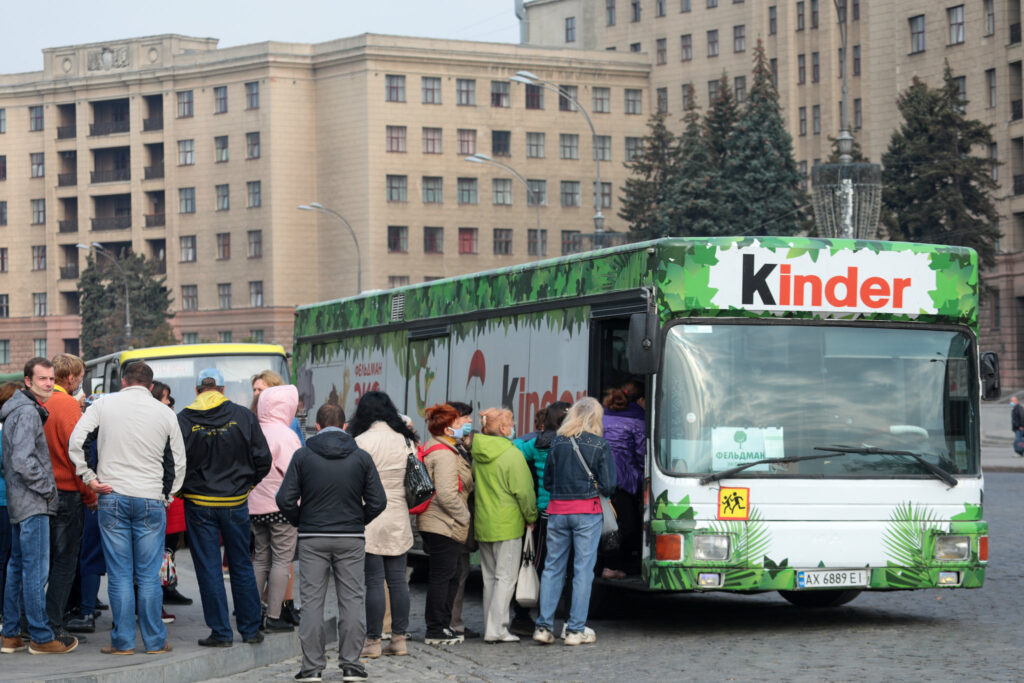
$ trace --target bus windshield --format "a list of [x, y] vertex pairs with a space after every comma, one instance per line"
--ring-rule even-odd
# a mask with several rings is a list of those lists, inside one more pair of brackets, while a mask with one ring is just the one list
[[950, 474], [978, 474], [979, 446], [977, 439], [977, 383], [970, 336], [963, 331], [859, 326], [790, 324], [715, 324], [678, 324], [667, 332], [657, 409], [658, 465], [668, 474], [708, 475], [755, 461], [824, 453], [817, 449], [843, 445], [845, 453], [799, 462], [758, 464], [737, 473], [736, 477], [933, 477], [917, 458], [879, 451], [911, 451]]
[[193, 401], [195, 396], [196, 377], [204, 368], [215, 367], [224, 375], [226, 398], [243, 406], [249, 406], [252, 399], [251, 377], [268, 368], [281, 375], [287, 383], [290, 379], [285, 358], [276, 354], [233, 355], [229, 354], [146, 359], [153, 370], [155, 379], [171, 386], [171, 394], [175, 399], [175, 408], [178, 412]]

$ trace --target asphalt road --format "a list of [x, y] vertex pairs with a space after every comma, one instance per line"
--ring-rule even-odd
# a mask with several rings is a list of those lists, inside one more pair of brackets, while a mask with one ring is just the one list
[[[984, 589], [863, 594], [846, 606], [828, 610], [797, 609], [774, 594], [751, 595], [695, 594], [670, 595], [624, 594], [612, 605], [612, 617], [588, 622], [598, 633], [598, 643], [569, 650], [560, 644], [541, 646], [531, 642], [489, 646], [478, 640], [443, 648], [410, 643], [410, 657], [380, 659], [366, 664], [372, 681], [643, 681], [666, 680], [717, 681], [779, 680], [800, 681], [1024, 681], [1024, 632], [1021, 601], [1024, 580], [1024, 473], [993, 473], [986, 476], [985, 517], [990, 522], [991, 560]], [[298, 658], [220, 680], [235, 683], [291, 679], [299, 669]], [[422, 638], [424, 585], [413, 584], [413, 635]], [[468, 600], [467, 624], [480, 625], [479, 586]], [[333, 656], [324, 680], [341, 680]]]

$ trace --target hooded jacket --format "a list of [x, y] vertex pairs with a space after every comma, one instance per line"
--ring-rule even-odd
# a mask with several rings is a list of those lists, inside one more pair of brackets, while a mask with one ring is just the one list
[[11, 524], [18, 524], [32, 516], [42, 514], [54, 515], [57, 510], [57, 491], [43, 426], [48, 414], [28, 390], [24, 389], [16, 392], [0, 409], [0, 419], [3, 423], [2, 437], [2, 470], [6, 485], [7, 506]]
[[413, 537], [406, 499], [404, 483], [409, 454], [415, 451], [415, 445], [389, 427], [386, 422], [378, 421], [371, 424], [369, 428], [355, 438], [357, 446], [370, 454], [382, 483], [387, 499], [387, 506], [384, 512], [366, 527], [366, 553], [385, 556], [400, 556], [413, 546]]
[[322, 431], [307, 440], [307, 444], [294, 454], [281, 486], [276, 495], [276, 503], [281, 512], [298, 530], [299, 537], [318, 536], [363, 536], [367, 525], [386, 509], [387, 499], [377, 471], [369, 454], [359, 448], [351, 436], [339, 429], [331, 428]]
[[475, 504], [474, 535], [478, 542], [496, 542], [521, 538], [525, 530], [525, 524], [534, 522], [538, 515], [532, 475], [523, 454], [506, 437], [477, 434], [473, 438], [472, 450], [475, 491]]
[[514, 441], [514, 445], [519, 448], [531, 469], [533, 475], [535, 488], [537, 496], [537, 506], [540, 511], [546, 510], [551, 496], [543, 483], [544, 473], [547, 456], [551, 442], [558, 432], [551, 430], [538, 433], [535, 438], [529, 439], [525, 437]]
[[234, 507], [244, 504], [252, 488], [266, 476], [271, 466], [271, 457], [266, 440], [255, 416], [249, 409], [229, 401], [224, 395], [216, 391], [205, 391], [197, 396], [196, 400], [177, 415], [185, 445], [187, 466], [181, 497], [197, 505], [213, 507]]
[[622, 411], [605, 410], [603, 417], [604, 438], [611, 448], [615, 463], [618, 488], [632, 494], [638, 493], [644, 473], [644, 463], [646, 452], [646, 438], [645, 423], [641, 412], [639, 417], [628, 408]]
[[251, 492], [249, 498], [249, 514], [266, 514], [278, 511], [275, 497], [294, 454], [301, 446], [300, 440], [290, 425], [296, 411], [298, 402], [298, 393], [296, 387], [291, 385], [268, 387], [260, 395], [257, 409], [261, 429], [267, 441], [272, 459], [272, 464], [269, 472]]

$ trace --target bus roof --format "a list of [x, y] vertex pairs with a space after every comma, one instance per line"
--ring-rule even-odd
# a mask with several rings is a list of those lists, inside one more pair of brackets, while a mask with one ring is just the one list
[[[605, 295], [647, 286], [655, 287], [663, 316], [763, 316], [780, 314], [764, 308], [718, 303], [709, 277], [724, 255], [735, 257], [739, 252], [759, 249], [776, 254], [776, 260], [799, 259], [816, 263], [848, 252], [866, 260], [873, 255], [901, 254], [903, 259], [920, 254], [915, 260], [935, 279], [934, 289], [927, 294], [929, 306], [904, 314], [871, 313], [877, 319], [912, 320], [967, 324], [974, 328], [977, 323], [978, 270], [976, 253], [970, 248], [901, 242], [789, 237], [719, 237], [711, 238], [665, 238], [533, 262], [298, 307], [296, 314], [296, 342], [309, 341], [336, 333], [451, 316], [480, 314], [498, 309]], [[826, 314], [808, 310], [793, 313], [801, 317], [843, 317], [839, 311]], [[737, 281], [741, 270], [728, 271]]]
[[243, 355], [287, 355], [283, 346], [275, 344], [239, 343], [207, 343], [203, 344], [186, 344], [161, 346], [127, 350], [119, 352], [121, 365], [134, 360], [138, 360], [184, 356]]

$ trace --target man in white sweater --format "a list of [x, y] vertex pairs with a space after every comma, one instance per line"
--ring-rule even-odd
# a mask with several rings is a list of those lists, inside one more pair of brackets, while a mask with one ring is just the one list
[[[72, 433], [69, 446], [70, 458], [82, 480], [99, 495], [98, 516], [102, 543], [108, 571], [108, 590], [114, 624], [111, 634], [111, 645], [101, 649], [105, 654], [124, 655], [133, 653], [136, 639], [136, 610], [145, 651], [152, 655], [171, 651], [166, 641], [166, 628], [161, 619], [162, 593], [159, 574], [163, 554], [166, 511], [172, 493], [180, 489], [184, 479], [186, 462], [182, 435], [174, 412], [150, 394], [154, 372], [145, 362], [135, 361], [123, 370], [121, 391], [103, 397], [88, 408]], [[86, 464], [83, 445], [88, 435], [97, 429], [98, 466], [95, 472]], [[138, 586], [138, 606], [136, 600], [134, 585]]]

